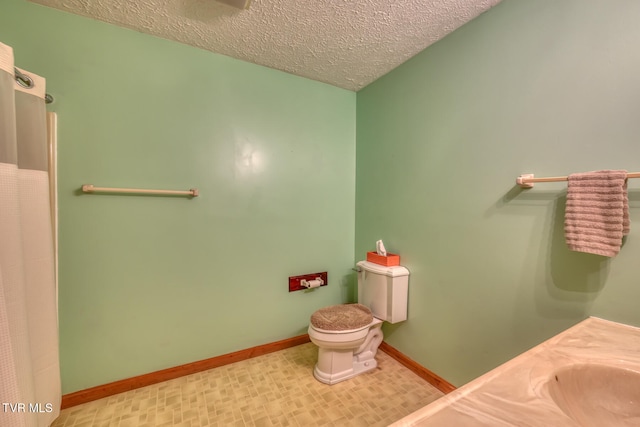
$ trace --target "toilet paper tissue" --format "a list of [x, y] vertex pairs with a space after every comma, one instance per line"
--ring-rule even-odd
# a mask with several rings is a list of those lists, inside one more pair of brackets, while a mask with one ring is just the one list
[[321, 286], [324, 282], [321, 277], [316, 277], [316, 279], [309, 281], [308, 281], [304, 279], [300, 281], [300, 285], [306, 288], [316, 288]]

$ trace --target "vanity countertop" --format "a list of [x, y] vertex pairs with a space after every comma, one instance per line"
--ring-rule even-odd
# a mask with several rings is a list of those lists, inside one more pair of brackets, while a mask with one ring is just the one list
[[396, 427], [403, 426], [475, 427], [482, 426], [580, 427], [579, 423], [568, 416], [555, 404], [550, 394], [549, 385], [558, 369], [577, 364], [604, 365], [640, 372], [640, 328], [591, 317], [564, 331], [432, 403], [392, 424]]

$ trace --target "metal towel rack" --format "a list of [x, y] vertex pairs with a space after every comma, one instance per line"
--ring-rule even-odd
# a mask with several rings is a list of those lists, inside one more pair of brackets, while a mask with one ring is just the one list
[[[555, 182], [568, 181], [568, 176], [549, 177], [539, 178], [535, 178], [533, 174], [523, 174], [517, 177], [516, 182], [521, 188], [534, 188], [534, 183]], [[640, 178], [640, 172], [627, 173], [627, 178]]]
[[97, 193], [95, 192], [111, 193], [144, 194], [167, 195], [178, 196], [182, 195], [192, 197], [199, 197], [199, 192], [197, 188], [193, 188], [185, 191], [175, 190], [164, 190], [146, 189], [124, 188], [97, 187], [91, 184], [84, 184], [82, 187], [82, 191], [86, 193]]

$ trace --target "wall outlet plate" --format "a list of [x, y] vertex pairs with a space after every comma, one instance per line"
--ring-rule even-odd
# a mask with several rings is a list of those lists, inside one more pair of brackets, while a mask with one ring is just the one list
[[320, 287], [328, 285], [327, 276], [327, 272], [318, 272], [320, 273], [315, 273], [289, 277], [289, 292], [301, 290], [305, 290], [308, 288], [303, 287], [300, 283], [302, 279], [309, 281], [313, 280], [319, 277], [323, 280], [324, 284]]

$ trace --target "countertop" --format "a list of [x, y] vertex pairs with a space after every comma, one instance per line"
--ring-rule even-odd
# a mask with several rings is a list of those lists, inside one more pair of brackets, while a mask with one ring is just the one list
[[579, 427], [580, 425], [561, 410], [550, 396], [549, 383], [558, 369], [575, 364], [598, 364], [640, 371], [640, 328], [591, 317], [564, 331], [419, 410], [396, 422], [392, 426], [438, 426], [473, 427], [484, 426]]

